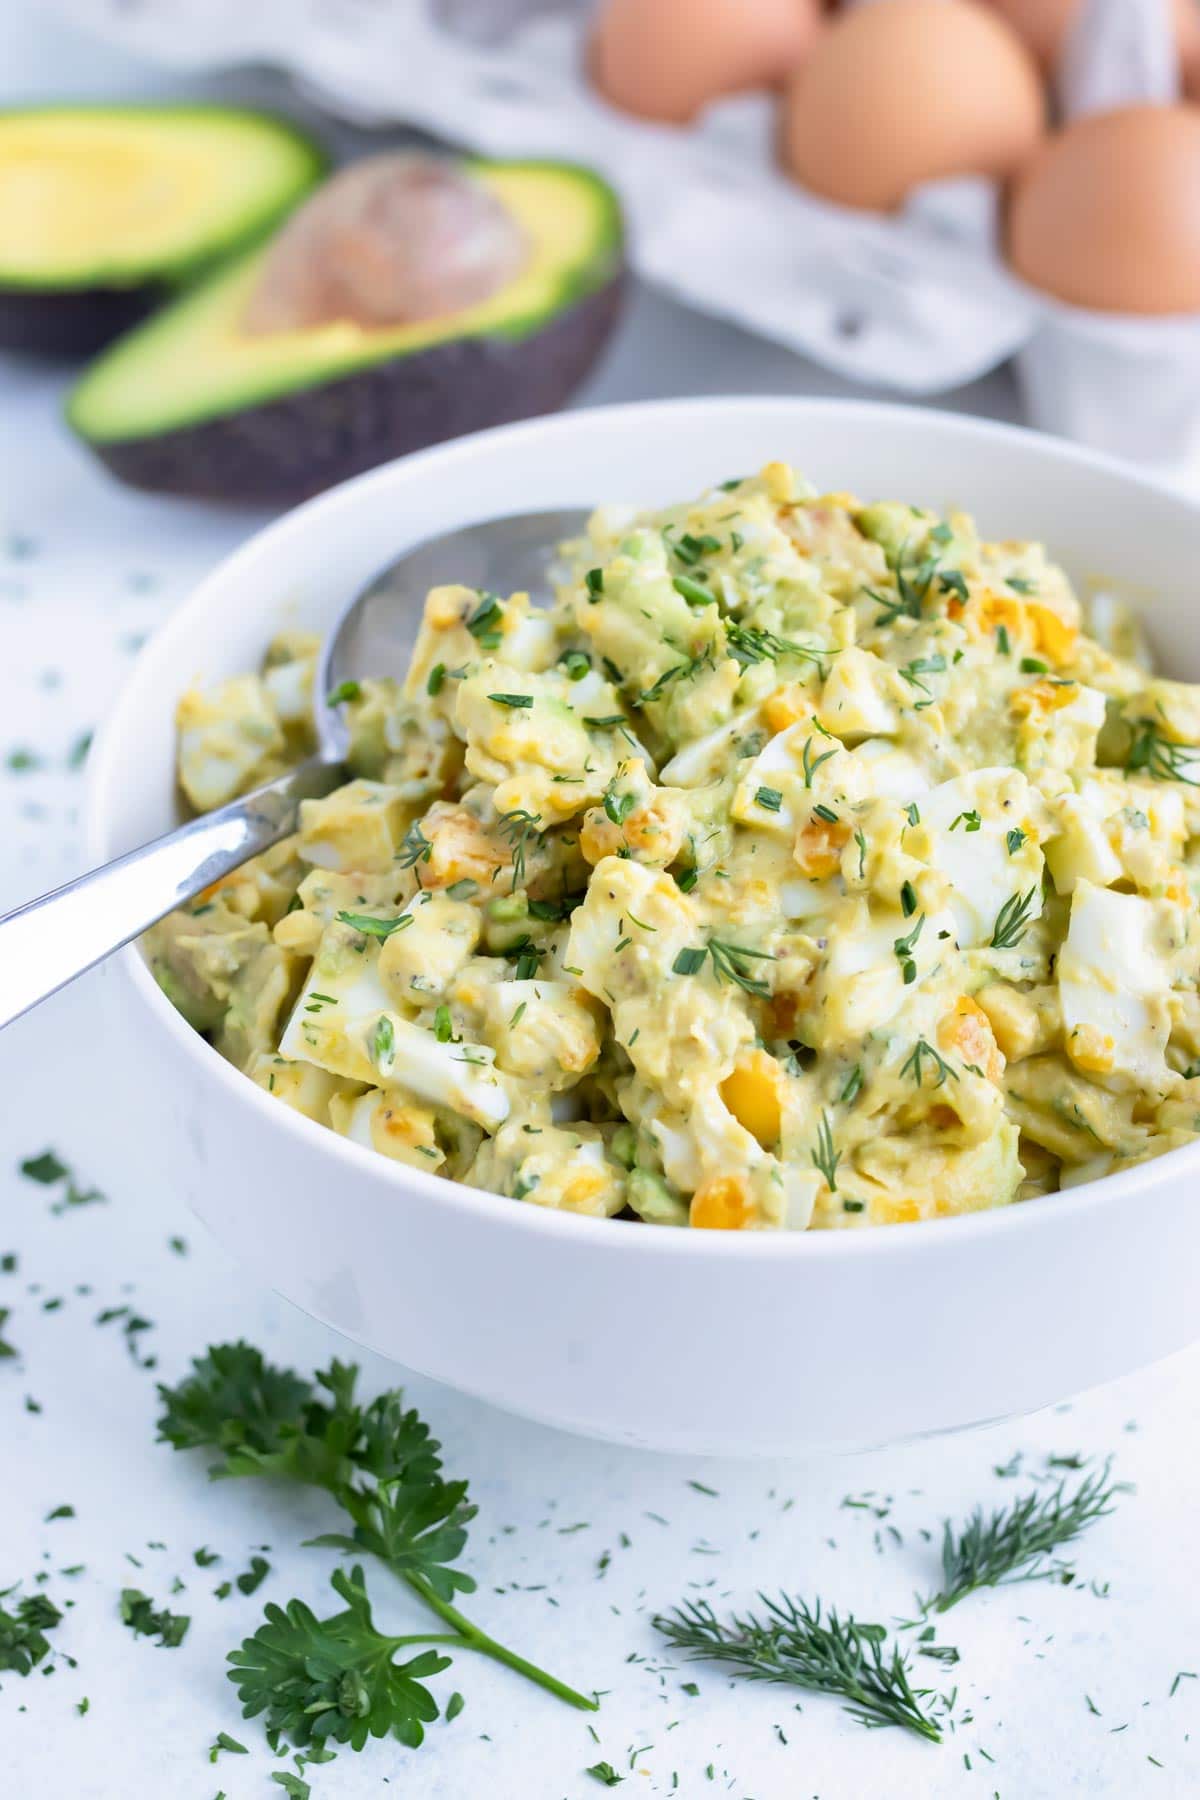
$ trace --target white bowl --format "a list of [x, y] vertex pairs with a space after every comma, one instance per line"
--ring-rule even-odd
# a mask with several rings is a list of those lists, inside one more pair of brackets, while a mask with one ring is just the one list
[[[161, 1158], [197, 1213], [277, 1290], [351, 1339], [501, 1407], [578, 1432], [653, 1448], [752, 1456], [865, 1446], [1031, 1411], [1180, 1348], [1197, 1336], [1200, 1144], [1066, 1194], [957, 1220], [837, 1233], [732, 1235], [580, 1219], [485, 1194], [412, 1171], [334, 1135], [278, 1103], [217, 1056], [168, 1004], [134, 948], [117, 958], [109, 985], [126, 999], [132, 1118], [164, 1133]], [[664, 503], [782, 457], [828, 488], [972, 509], [987, 536], [1043, 538], [1079, 581], [1096, 575], [1146, 595], [1148, 622], [1170, 673], [1200, 676], [1200, 628], [1192, 593], [1200, 558], [1200, 511], [1117, 464], [1065, 444], [993, 424], [899, 407], [820, 400], [701, 399], [586, 411], [484, 433], [381, 468], [316, 499], [275, 523], [218, 568], [144, 650], [91, 758], [91, 849], [99, 860], [166, 830], [177, 817], [173, 771], [175, 698], [190, 681], [253, 667], [281, 622], [324, 627], [359, 585], [411, 541], [464, 522], [504, 512], [607, 500]]]

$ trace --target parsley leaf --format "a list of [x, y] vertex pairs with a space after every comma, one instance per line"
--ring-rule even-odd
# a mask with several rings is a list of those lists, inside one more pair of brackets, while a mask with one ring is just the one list
[[238, 1690], [245, 1718], [262, 1714], [267, 1732], [278, 1733], [298, 1748], [332, 1741], [361, 1751], [371, 1736], [391, 1736], [412, 1749], [421, 1746], [427, 1725], [439, 1716], [439, 1707], [423, 1681], [450, 1666], [450, 1658], [429, 1647], [398, 1663], [395, 1652], [413, 1639], [384, 1637], [374, 1626], [360, 1566], [348, 1570], [336, 1569], [330, 1582], [347, 1606], [323, 1621], [300, 1600], [292, 1600], [285, 1609], [268, 1604], [263, 1625], [229, 1656], [229, 1678]]

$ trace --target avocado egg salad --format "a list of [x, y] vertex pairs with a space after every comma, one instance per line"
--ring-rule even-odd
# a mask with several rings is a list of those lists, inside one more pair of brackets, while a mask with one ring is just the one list
[[[1080, 600], [1038, 544], [981, 542], [970, 518], [816, 492], [780, 463], [664, 511], [598, 510], [586, 540], [564, 546], [555, 605], [446, 585], [430, 592], [407, 678], [344, 683], [352, 779], [327, 798], [304, 802], [297, 833], [149, 932], [146, 949], [158, 982], [191, 1023], [276, 1099], [382, 1155], [519, 1201], [576, 1213], [718, 1229], [845, 1227], [922, 1220], [996, 1207], [1124, 1168], [1195, 1139], [1200, 1125], [1200, 945], [1193, 890], [1200, 877], [1200, 689], [1151, 675], [1132, 617], [1100, 595], [1084, 631]], [[314, 639], [288, 634], [272, 644], [261, 671], [186, 694], [179, 706], [179, 776], [190, 804], [208, 810], [267, 778], [309, 748]]]

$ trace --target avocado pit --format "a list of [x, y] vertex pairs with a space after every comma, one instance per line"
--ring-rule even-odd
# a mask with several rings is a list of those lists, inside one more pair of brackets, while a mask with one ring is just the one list
[[440, 318], [486, 302], [519, 274], [529, 255], [528, 240], [515, 219], [495, 195], [459, 167], [445, 160], [420, 154], [384, 154], [351, 165], [333, 177], [289, 219], [272, 245], [243, 319], [244, 330], [254, 334], [311, 329], [333, 323], [350, 323], [368, 330]]
[[69, 399], [68, 416], [76, 432], [119, 478], [141, 488], [227, 501], [287, 505], [370, 467], [450, 438], [557, 409], [592, 368], [618, 317], [624, 274], [621, 215], [613, 192], [590, 170], [550, 161], [442, 161], [425, 156], [389, 155], [353, 166], [328, 183], [267, 242], [249, 248], [106, 350], [86, 372]]

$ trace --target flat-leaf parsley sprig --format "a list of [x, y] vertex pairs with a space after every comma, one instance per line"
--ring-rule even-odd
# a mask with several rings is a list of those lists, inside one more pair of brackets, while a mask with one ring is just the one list
[[457, 1610], [453, 1597], [473, 1591], [475, 1580], [453, 1565], [463, 1552], [476, 1507], [467, 1500], [467, 1482], [444, 1477], [439, 1445], [414, 1409], [405, 1409], [400, 1392], [387, 1392], [364, 1404], [355, 1399], [357, 1368], [334, 1361], [310, 1383], [292, 1371], [271, 1366], [250, 1344], [212, 1346], [177, 1387], [158, 1386], [164, 1408], [158, 1436], [175, 1448], [216, 1450], [220, 1458], [210, 1469], [211, 1477], [276, 1476], [325, 1490], [348, 1516], [351, 1530], [322, 1535], [311, 1542], [379, 1558], [451, 1628], [448, 1635], [404, 1640], [473, 1650], [509, 1668], [576, 1707], [594, 1711], [598, 1703], [500, 1644]]
[[716, 1661], [737, 1669], [745, 1678], [784, 1684], [843, 1697], [851, 1716], [866, 1727], [901, 1726], [934, 1743], [942, 1741], [939, 1724], [923, 1704], [930, 1690], [912, 1688], [906, 1657], [895, 1643], [890, 1644], [885, 1627], [868, 1623], [786, 1596], [773, 1600], [761, 1594], [765, 1614], [734, 1615], [726, 1625], [706, 1601], [689, 1600], [653, 1622], [674, 1648], [694, 1660]]

